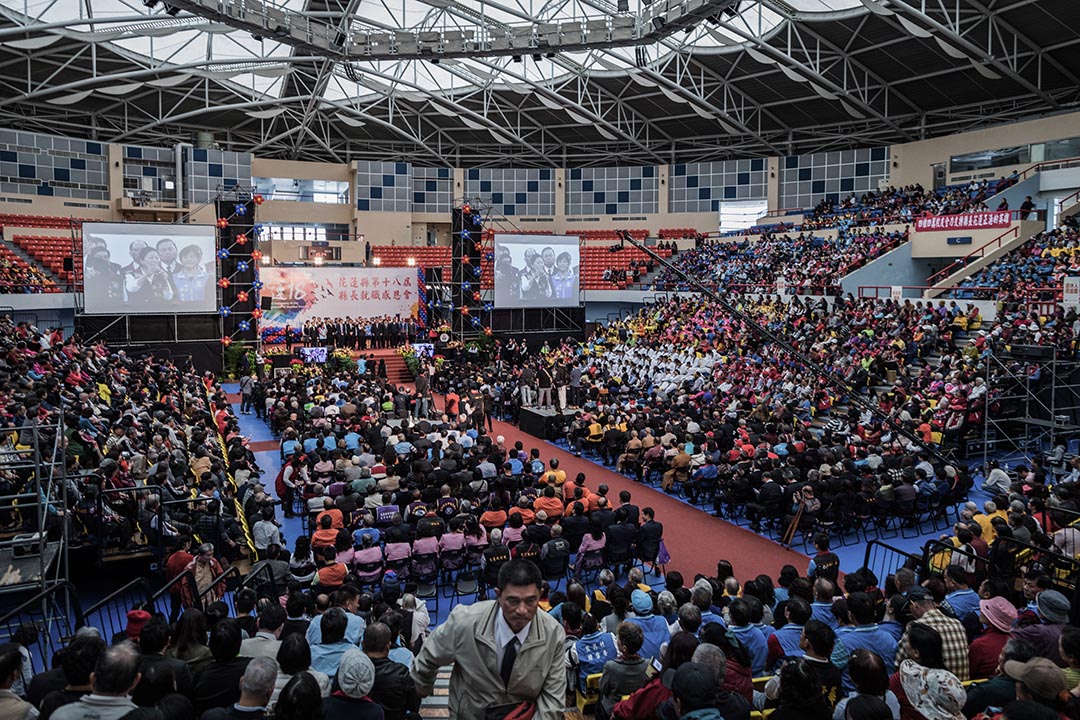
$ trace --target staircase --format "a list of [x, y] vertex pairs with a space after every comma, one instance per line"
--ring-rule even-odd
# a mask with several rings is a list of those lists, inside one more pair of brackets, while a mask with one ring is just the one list
[[373, 370], [372, 364], [385, 359], [387, 378], [388, 382], [398, 385], [412, 383], [415, 378], [409, 371], [404, 359], [396, 349], [370, 349], [357, 352], [366, 358], [369, 372]]
[[43, 263], [39, 261], [10, 239], [4, 238], [3, 243], [3, 247], [18, 258], [27, 265], [38, 270], [51, 279], [54, 284], [63, 289], [67, 285], [67, 281], [62, 278], [50, 268]]

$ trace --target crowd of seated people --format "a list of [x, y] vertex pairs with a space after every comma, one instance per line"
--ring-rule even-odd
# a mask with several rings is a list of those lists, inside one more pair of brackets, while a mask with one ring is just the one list
[[[797, 236], [766, 234], [756, 241], [728, 242], [712, 241], [680, 255], [674, 267], [702, 282], [723, 289], [751, 292], [772, 291], [780, 278], [785, 279], [790, 294], [836, 295], [843, 276], [908, 240], [908, 231], [887, 233], [876, 229], [871, 231], [838, 232], [836, 239], [827, 239], [804, 233]], [[685, 284], [674, 271], [665, 268], [654, 283], [656, 288]]]
[[947, 290], [944, 296], [967, 299], [994, 299], [1006, 302], [1028, 300], [1058, 300], [1065, 276], [1080, 274], [1080, 224], [1076, 216], [1070, 216], [1057, 228], [1037, 234], [1015, 249], [961, 281], [958, 288]]
[[857, 196], [853, 194], [841, 199], [823, 198], [814, 208], [807, 211], [801, 223], [779, 223], [757, 226], [733, 234], [760, 234], [778, 232], [806, 232], [828, 228], [873, 225], [887, 223], [908, 223], [921, 216], [932, 215], [950, 215], [989, 210], [985, 202], [990, 197], [1007, 189], [1018, 181], [1018, 175], [1015, 171], [1008, 176], [993, 180], [986, 179], [965, 184], [944, 187], [934, 191], [927, 191], [919, 184], [900, 187], [891, 187]]
[[[56, 461], [66, 465], [66, 482], [49, 484], [52, 494], [41, 498], [47, 509], [45, 527], [37, 528], [37, 513], [9, 507], [0, 520], [7, 530], [44, 532], [56, 537], [66, 525], [75, 544], [89, 543], [103, 549], [136, 550], [136, 534], [142, 539], [141, 546], [159, 554], [185, 530], [195, 529], [217, 545], [222, 560], [238, 559], [246, 543], [245, 523], [253, 505], [266, 500], [265, 496], [237, 494], [233, 479], [259, 472], [220, 390], [211, 377], [153, 355], [136, 358], [109, 349], [103, 342], [87, 345], [77, 336], [64, 337], [59, 328], [43, 333], [28, 323], [13, 324], [6, 316], [0, 319], [0, 344], [4, 345], [3, 362], [4, 435], [0, 444], [5, 452], [30, 452], [36, 444], [44, 458], [49, 457], [62, 427], [64, 456]], [[10, 495], [31, 489], [32, 466], [4, 470], [0, 491]]]
[[33, 294], [47, 292], [50, 287], [55, 287], [53, 281], [41, 270], [31, 265], [5, 257], [0, 257], [0, 294]]
[[[738, 577], [731, 561], [718, 560], [715, 575], [689, 578], [670, 570], [657, 588], [635, 567], [622, 582], [609, 568], [599, 571], [593, 591], [576, 581], [557, 591], [545, 585], [537, 612], [549, 614], [559, 632], [558, 668], [536, 667], [536, 673], [556, 673], [569, 707], [582, 697], [597, 718], [748, 720], [761, 710], [786, 720], [1023, 720], [1080, 719], [1080, 632], [1072, 622], [1071, 577], [1038, 568], [1055, 565], [1044, 556], [1057, 552], [1071, 564], [1079, 532], [1069, 523], [1078, 509], [1075, 483], [1065, 483], [1050, 493], [1020, 477], [1003, 498], [1008, 514], [989, 501], [982, 512], [966, 508], [942, 546], [954, 548], [936, 565], [897, 568], [884, 577], [865, 567], [843, 569], [825, 534], [815, 538], [815, 551], [805, 569], [786, 564], [777, 576]], [[83, 628], [53, 657], [51, 670], [28, 672], [18, 643], [0, 644], [0, 715], [11, 720], [39, 717], [61, 720], [164, 718], [171, 720], [415, 718], [420, 707], [420, 667], [430, 618], [408, 584], [389, 580], [369, 590], [356, 572], [348, 569], [339, 588], [312, 587], [291, 562], [276, 560], [290, 577], [288, 591], [238, 592], [233, 609], [221, 601], [188, 610], [176, 621], [138, 609], [128, 613], [126, 628], [108, 641], [94, 628]], [[997, 562], [1004, 549], [1017, 544], [1046, 548], [1022, 569]], [[624, 507], [604, 534], [617, 541], [631, 524]], [[557, 531], [547, 543], [567, 542]], [[506, 556], [505, 545], [488, 546]]]

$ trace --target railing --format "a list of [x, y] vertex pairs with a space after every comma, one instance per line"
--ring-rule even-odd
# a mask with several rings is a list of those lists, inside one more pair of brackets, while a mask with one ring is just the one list
[[1058, 169], [1062, 169], [1080, 166], [1080, 157], [1072, 157], [1059, 160], [1043, 161], [1030, 166], [1018, 175], [1016, 182], [1019, 183], [1038, 172]]
[[[224, 582], [226, 587], [223, 596], [219, 599], [228, 604], [230, 615], [234, 614], [235, 610], [233, 602], [233, 592], [239, 585], [241, 578], [239, 570], [235, 566], [231, 566], [226, 569], [208, 585], [208, 587], [198, 594], [200, 605], [205, 610], [215, 600], [211, 599], [212, 594], [220, 583]], [[234, 580], [234, 587], [229, 587], [229, 580]]]
[[[909, 286], [901, 286], [902, 291], [913, 290], [917, 291], [920, 298], [929, 290], [937, 290], [943, 293], [956, 292], [971, 293], [979, 297], [956, 297], [952, 299], [979, 300], [1024, 300], [1044, 302], [1058, 301], [1062, 299], [1062, 288], [1047, 287], [1031, 288], [1024, 291], [1019, 297], [1015, 295], [1016, 291], [1004, 291], [998, 286], [943, 286], [937, 285]], [[857, 296], [861, 298], [876, 298], [889, 297], [893, 286], [858, 286]]]
[[1077, 203], [1080, 203], [1080, 190], [1077, 190], [1060, 200], [1058, 204], [1058, 211], [1059, 219], [1066, 209]]
[[989, 252], [999, 249], [1006, 242], [1019, 237], [1020, 229], [1019, 226], [1010, 228], [962, 258], [952, 263], [928, 278], [927, 283], [932, 286], [947, 278], [972, 262], [983, 257]]
[[875, 539], [869, 542], [864, 553], [863, 566], [871, 570], [878, 578], [879, 586], [883, 586], [886, 577], [902, 567], [911, 567], [917, 571], [918, 565], [921, 561], [921, 557], [899, 549]]
[[187, 591], [186, 596], [192, 600], [189, 608], [202, 610], [203, 607], [194, 574], [189, 570], [184, 570], [151, 595], [151, 603], [157, 613], [169, 615], [172, 602], [171, 598], [174, 589], [183, 596], [185, 587]]
[[108, 642], [118, 633], [126, 630], [127, 614], [130, 610], [151, 610], [153, 606], [153, 597], [150, 584], [146, 578], [136, 578], [92, 605], [84, 611], [84, 623], [99, 629], [103, 638]]
[[267, 563], [258, 567], [256, 571], [250, 572], [241, 581], [237, 590], [248, 588], [255, 590], [257, 595], [261, 597], [279, 598], [285, 588], [278, 588], [272, 569]]
[[0, 617], [0, 642], [17, 641], [29, 650], [31, 670], [35, 673], [50, 668], [55, 652], [64, 646], [84, 623], [83, 616], [76, 589], [72, 583], [64, 581], [53, 585], [24, 601]]

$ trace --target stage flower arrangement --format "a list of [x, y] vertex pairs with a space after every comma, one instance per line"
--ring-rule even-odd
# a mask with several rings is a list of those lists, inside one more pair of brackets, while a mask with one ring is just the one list
[[327, 369], [332, 372], [346, 372], [351, 373], [355, 372], [358, 366], [356, 361], [348, 350], [342, 349], [335, 349], [329, 356], [327, 360]]
[[415, 377], [418, 373], [420, 363], [420, 359], [411, 343], [406, 345], [398, 348], [397, 352], [402, 356], [409, 371]]

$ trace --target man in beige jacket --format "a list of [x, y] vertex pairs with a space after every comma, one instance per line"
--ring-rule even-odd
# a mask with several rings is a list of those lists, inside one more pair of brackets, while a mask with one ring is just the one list
[[538, 612], [542, 580], [538, 567], [527, 560], [515, 559], [504, 564], [499, 571], [495, 600], [457, 606], [446, 621], [428, 637], [414, 661], [411, 674], [421, 697], [430, 696], [439, 668], [454, 663], [449, 692], [450, 720], [480, 720], [504, 717], [522, 702], [536, 703], [535, 720], [561, 720], [565, 706], [566, 675], [564, 653], [564, 632], [560, 623], [545, 612]]

